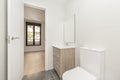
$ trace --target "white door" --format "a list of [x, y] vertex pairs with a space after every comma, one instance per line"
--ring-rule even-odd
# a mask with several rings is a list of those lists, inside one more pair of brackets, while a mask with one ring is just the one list
[[6, 68], [6, 51], [5, 53], [6, 49], [5, 43], [6, 45], [5, 41], [6, 43], [5, 38], [5, 33], [6, 29], [5, 31], [6, 25], [6, 0], [0, 0], [0, 80], [7, 80], [5, 79], [6, 77], [5, 73], [6, 75], [6, 70], [5, 72]]
[[8, 33], [9, 39], [8, 43], [9, 41], [8, 46], [8, 80], [22, 80], [24, 68], [24, 5], [23, 0], [8, 0]]

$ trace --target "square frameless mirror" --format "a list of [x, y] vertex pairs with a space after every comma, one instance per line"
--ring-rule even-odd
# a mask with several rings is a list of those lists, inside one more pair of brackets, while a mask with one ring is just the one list
[[70, 17], [65, 21], [64, 26], [64, 42], [67, 43], [74, 43], [75, 41], [75, 15], [74, 15]]

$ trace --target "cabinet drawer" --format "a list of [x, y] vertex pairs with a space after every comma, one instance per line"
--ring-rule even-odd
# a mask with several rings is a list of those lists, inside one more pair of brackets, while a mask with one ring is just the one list
[[58, 57], [54, 55], [53, 56], [53, 62], [56, 64], [60, 65], [60, 57]]
[[56, 58], [60, 58], [60, 55], [54, 54], [52, 55]]
[[54, 47], [53, 50], [53, 55], [58, 56], [59, 58], [60, 54], [60, 49]]

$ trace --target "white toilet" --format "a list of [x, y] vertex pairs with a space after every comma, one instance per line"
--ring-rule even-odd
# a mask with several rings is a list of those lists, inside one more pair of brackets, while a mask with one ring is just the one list
[[77, 67], [73, 69], [68, 71], [63, 74], [63, 80], [96, 80], [96, 77], [88, 72], [82, 68], [81, 67]]
[[77, 67], [68, 71], [65, 72], [62, 77], [63, 79], [64, 80], [104, 80], [104, 66], [105, 68], [104, 63], [104, 57], [105, 59], [104, 54], [105, 51], [103, 50], [92, 49], [85, 47], [81, 47], [80, 50], [80, 67]]

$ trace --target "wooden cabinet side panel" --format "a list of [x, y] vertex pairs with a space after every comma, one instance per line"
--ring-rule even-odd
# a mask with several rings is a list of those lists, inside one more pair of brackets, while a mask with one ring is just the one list
[[67, 50], [62, 49], [61, 52], [61, 76], [66, 70], [66, 55], [65, 51]]
[[60, 69], [60, 49], [53, 47], [53, 65], [55, 69], [59, 76], [60, 76], [60, 72], [61, 74]]

